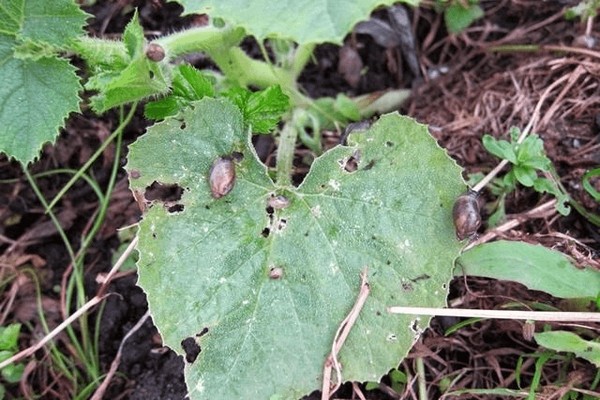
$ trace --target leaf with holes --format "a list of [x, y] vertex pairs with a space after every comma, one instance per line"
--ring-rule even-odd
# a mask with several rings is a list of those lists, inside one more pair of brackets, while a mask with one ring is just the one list
[[[222, 18], [228, 22], [244, 28], [252, 35], [260, 39], [271, 37], [290, 39], [300, 43], [316, 43], [329, 42], [340, 43], [357, 22], [367, 19], [372, 10], [381, 5], [395, 3], [397, 0], [355, 0], [351, 2], [335, 1], [307, 0], [303, 1], [285, 0], [276, 1], [268, 0], [257, 0], [250, 2], [243, 0], [175, 0], [183, 5], [186, 13], [207, 13], [214, 17]], [[402, 0], [414, 6], [418, 5], [419, 0]]]
[[[180, 198], [151, 202], [139, 228], [139, 285], [145, 290], [153, 318], [166, 344], [187, 357], [185, 376], [191, 399], [244, 399], [297, 398], [319, 388], [323, 364], [339, 324], [352, 307], [360, 287], [360, 272], [367, 267], [371, 293], [339, 356], [345, 380], [376, 381], [404, 357], [416, 338], [429, 324], [425, 317], [388, 315], [386, 307], [396, 305], [444, 307], [453, 262], [461, 249], [454, 232], [451, 211], [454, 199], [465, 190], [459, 168], [436, 143], [424, 126], [397, 114], [384, 115], [370, 130], [350, 134], [347, 146], [337, 146], [316, 159], [300, 187], [275, 185], [254, 152], [239, 109], [226, 100], [202, 99], [179, 116], [155, 125], [131, 147], [127, 166], [131, 179], [131, 188], [142, 201], [145, 191], [156, 183], [179, 186], [182, 190]], [[209, 181], [215, 160], [228, 160], [236, 170], [233, 189], [221, 197], [213, 195]]]

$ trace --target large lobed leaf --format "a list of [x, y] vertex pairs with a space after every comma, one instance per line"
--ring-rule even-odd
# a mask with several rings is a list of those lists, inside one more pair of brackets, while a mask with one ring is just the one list
[[[130, 148], [128, 164], [132, 190], [142, 194], [151, 183], [176, 184], [185, 189], [178, 205], [156, 203], [150, 207], [139, 226], [139, 285], [145, 290], [153, 318], [166, 344], [182, 354], [182, 341], [191, 336], [202, 348], [197, 360], [186, 365], [185, 375], [192, 399], [244, 399], [297, 398], [320, 387], [322, 367], [337, 328], [354, 303], [360, 285], [359, 272], [367, 266], [371, 293], [340, 355], [345, 380], [376, 380], [399, 363], [430, 319], [414, 316], [393, 316], [386, 313], [386, 306], [401, 305], [444, 307], [453, 262], [461, 246], [455, 238], [451, 210], [454, 199], [465, 190], [458, 167], [433, 140], [426, 127], [398, 114], [385, 115], [368, 131], [350, 135], [349, 146], [336, 146], [317, 159], [300, 187], [278, 187], [271, 181], [263, 164], [258, 162], [238, 109], [225, 100], [204, 99], [196, 103], [178, 119], [168, 119], [153, 127]], [[237, 180], [232, 192], [219, 199], [212, 198], [207, 179], [213, 160], [235, 152], [243, 153], [243, 159], [236, 164]], [[284, 195], [291, 201], [288, 208], [267, 211], [267, 200], [273, 195]], [[271, 268], [282, 268], [282, 279], [269, 279]], [[356, 171], [343, 167], [353, 157], [359, 159]]]
[[[264, 0], [247, 1], [242, 0], [174, 0], [183, 5], [186, 13], [207, 13], [214, 17], [222, 18], [236, 26], [244, 27], [250, 34], [260, 39], [271, 37], [290, 39], [302, 44], [307, 43], [321, 43], [326, 42], [341, 43], [343, 39], [352, 29], [356, 23], [362, 20], [366, 20], [373, 9], [380, 5], [387, 5], [397, 2], [397, 0], [358, 0], [352, 1], [324, 0], [307, 0], [303, 1], [287, 0], [282, 1]], [[404, 2], [414, 5], [418, 4], [419, 0], [404, 0]]]
[[79, 100], [78, 93], [81, 88], [73, 67], [65, 60], [53, 56], [53, 48], [66, 48], [73, 39], [82, 34], [86, 16], [71, 0], [46, 1], [42, 0], [8, 0], [0, 2], [0, 150], [25, 165], [36, 158], [44, 142], [53, 142], [69, 113], [78, 110]]

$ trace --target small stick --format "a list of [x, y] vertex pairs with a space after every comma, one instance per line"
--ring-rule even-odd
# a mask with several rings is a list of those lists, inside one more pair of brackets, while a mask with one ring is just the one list
[[132, 252], [138, 241], [138, 237], [136, 236], [108, 273], [105, 281], [99, 289], [97, 294], [45, 336], [37, 343], [23, 350], [0, 363], [0, 369], [5, 367], [24, 358], [32, 355], [55, 337], [67, 327], [90, 309], [102, 301], [108, 295], [104, 295], [104, 292], [110, 282], [110, 280]]
[[474, 318], [499, 319], [511, 319], [541, 321], [570, 322], [600, 322], [600, 313], [596, 312], [551, 312], [545, 311], [541, 312], [535, 311], [518, 311], [467, 309], [430, 308], [424, 307], [406, 307], [392, 306], [387, 309], [389, 313], [396, 314], [424, 315], [433, 316], [448, 316]]
[[[337, 357], [340, 350], [348, 336], [358, 317], [363, 307], [370, 292], [370, 287], [367, 280], [367, 267], [360, 273], [361, 281], [360, 290], [354, 305], [348, 314], [337, 329], [332, 346], [331, 352], [327, 357], [324, 364], [322, 392], [321, 400], [329, 400], [332, 394], [338, 390], [342, 382], [342, 378], [340, 366]], [[336, 381], [335, 386], [331, 389], [331, 379], [332, 367], [336, 372]]]
[[531, 219], [541, 218], [545, 218], [556, 213], [555, 205], [556, 203], [556, 199], [552, 199], [524, 213], [516, 215], [515, 217], [508, 220], [493, 229], [487, 231], [483, 235], [467, 245], [463, 251], [466, 251], [478, 245], [489, 241], [499, 235], [500, 233], [505, 232], [518, 226]]

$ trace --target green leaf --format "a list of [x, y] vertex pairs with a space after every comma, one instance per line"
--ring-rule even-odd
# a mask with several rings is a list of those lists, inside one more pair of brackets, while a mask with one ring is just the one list
[[268, 133], [275, 128], [277, 124], [281, 119], [284, 113], [288, 110], [290, 105], [288, 97], [282, 92], [281, 87], [277, 85], [258, 92], [248, 92], [243, 94], [238, 90], [233, 91], [238, 95], [234, 95], [235, 103], [239, 106], [242, 111], [245, 123], [252, 127], [253, 133]]
[[79, 110], [79, 100], [78, 93], [81, 88], [73, 67], [66, 60], [57, 58], [42, 58], [38, 60], [12, 58], [11, 49], [16, 42], [9, 37], [0, 33], [0, 98], [2, 102], [0, 109], [0, 150], [25, 165], [34, 160], [38, 155], [44, 143], [54, 141], [68, 114]]
[[17, 342], [20, 332], [21, 324], [15, 323], [4, 327], [0, 327], [0, 350], [13, 350], [17, 348]]
[[356, 103], [351, 99], [342, 93], [341, 93], [336, 96], [334, 108], [342, 114], [343, 116], [351, 121], [356, 121], [360, 120], [361, 116], [360, 110]]
[[199, 100], [205, 97], [215, 97], [214, 83], [212, 77], [206, 75], [189, 64], [183, 64], [176, 68], [173, 80], [173, 94], [191, 101], [195, 100]]
[[556, 206], [555, 207], [560, 214], [566, 216], [570, 214], [570, 208], [567, 204], [570, 202], [570, 198], [567, 194], [563, 193], [556, 183], [547, 178], [539, 177], [535, 179], [533, 187], [537, 192], [542, 193], [546, 192], [555, 196], [557, 200]]
[[517, 165], [513, 167], [513, 171], [516, 178], [522, 185], [528, 187], [533, 187], [534, 183], [537, 178], [537, 171], [533, 168], [521, 165]]
[[101, 89], [100, 94], [92, 98], [91, 102], [92, 106], [96, 112], [101, 113], [111, 108], [146, 98], [150, 96], [166, 92], [169, 88], [170, 80], [169, 74], [167, 68], [160, 64], [155, 63], [146, 59], [142, 54], [136, 59], [116, 77], [110, 80], [101, 87], [96, 89]]
[[5, 0], [0, 5], [0, 98], [2, 102], [0, 109], [0, 151], [26, 165], [35, 159], [44, 143], [54, 141], [68, 114], [79, 109], [79, 100], [78, 93], [81, 88], [73, 67], [65, 60], [54, 57], [52, 47], [64, 49], [77, 37], [82, 34], [86, 16], [73, 1], [67, 0], [48, 1], [42, 0]]
[[590, 182], [590, 179], [596, 177], [600, 176], [600, 168], [597, 168], [592, 170], [585, 173], [582, 178], [582, 183], [584, 188], [590, 196], [592, 196], [596, 201], [600, 201], [600, 192], [599, 192], [594, 188]]
[[[7, 366], [0, 370], [0, 374], [5, 381], [9, 383], [17, 383], [20, 381], [24, 371], [24, 364], [12, 364]], [[13, 355], [14, 354], [10, 354], [9, 357]]]
[[[384, 115], [370, 130], [349, 135], [349, 146], [336, 146], [317, 159], [300, 187], [274, 185], [254, 152], [239, 109], [226, 101], [207, 98], [195, 103], [175, 119], [168, 119], [150, 128], [130, 149], [127, 170], [137, 172], [131, 182], [132, 190], [142, 193], [153, 182], [178, 185], [185, 190], [178, 205], [154, 203], [139, 225], [139, 283], [146, 293], [153, 318], [166, 344], [182, 354], [181, 341], [191, 336], [202, 348], [197, 360], [184, 368], [191, 399], [236, 399], [297, 398], [319, 388], [323, 364], [337, 328], [354, 303], [360, 286], [359, 272], [367, 266], [371, 292], [357, 322], [341, 352], [345, 380], [376, 381], [406, 355], [416, 337], [428, 324], [429, 318], [387, 315], [386, 308], [391, 305], [444, 306], [453, 261], [462, 247], [455, 237], [451, 208], [456, 197], [466, 190], [458, 167], [435, 142], [425, 126], [397, 114]], [[232, 191], [218, 200], [212, 197], [208, 182], [209, 171], [215, 159], [237, 152], [243, 155], [242, 161], [234, 161], [237, 179]], [[267, 203], [273, 194], [288, 197], [289, 207], [268, 212]], [[352, 158], [359, 158], [357, 171], [347, 172], [343, 165]], [[282, 268], [281, 279], [269, 279], [271, 268]], [[195, 336], [206, 328], [206, 334]]]
[[135, 58], [142, 53], [143, 53], [144, 49], [145, 40], [142, 26], [140, 25], [138, 17], [137, 9], [136, 9], [132, 18], [125, 28], [123, 35], [123, 41], [129, 55], [131, 59]]
[[480, 245], [462, 254], [457, 263], [463, 268], [456, 268], [455, 273], [496, 279], [516, 281], [526, 286], [530, 289], [544, 291], [556, 297], [567, 298], [595, 297], [600, 289], [600, 272], [589, 268], [579, 269], [572, 265], [567, 257], [562, 253], [537, 245], [520, 242], [497, 241]]
[[184, 64], [177, 67], [173, 72], [172, 92], [168, 96], [156, 101], [150, 102], [145, 106], [145, 116], [150, 119], [163, 119], [169, 116], [174, 116], [193, 101], [202, 99], [204, 97], [215, 97], [214, 81], [211, 77], [204, 74], [188, 64]]
[[504, 140], [497, 140], [492, 136], [488, 134], [485, 134], [482, 139], [482, 143], [485, 149], [490, 153], [501, 159], [505, 159], [509, 161], [514, 164], [518, 163], [517, 162], [517, 158], [512, 145], [508, 142]]
[[88, 15], [81, 10], [72, 0], [3, 0], [0, 6], [0, 33], [17, 36], [22, 40], [46, 43], [63, 49], [73, 40], [83, 34], [83, 26]]
[[573, 353], [578, 357], [583, 358], [594, 364], [596, 367], [600, 367], [600, 343], [596, 341], [585, 340], [573, 332], [563, 331], [552, 331], [550, 332], [542, 332], [534, 334], [534, 338], [539, 345], [555, 351]]
[[[267, 37], [285, 39], [290, 39], [300, 44], [330, 42], [341, 44], [343, 39], [351, 30], [357, 22], [367, 19], [372, 10], [381, 5], [391, 5], [397, 0], [356, 0], [351, 2], [337, 1], [306, 0], [301, 2], [292, 0], [273, 1], [269, 0], [257, 0], [250, 2], [243, 0], [176, 0], [185, 7], [185, 14], [194, 13], [207, 13], [214, 17], [219, 17], [228, 22], [246, 29], [249, 33], [261, 40]], [[404, 2], [414, 6], [418, 5], [419, 0], [404, 0]]]
[[164, 98], [156, 101], [150, 102], [145, 105], [144, 112], [144, 116], [149, 119], [160, 120], [170, 116], [174, 116], [183, 109], [187, 105], [181, 103], [178, 98], [172, 96], [168, 96]]
[[444, 15], [446, 26], [449, 32], [455, 34], [461, 32], [472, 24], [476, 20], [484, 16], [483, 9], [477, 4], [472, 4], [466, 7], [458, 3], [453, 3], [445, 10]]
[[542, 139], [537, 135], [534, 134], [529, 136], [520, 144], [516, 144], [517, 150], [517, 164], [537, 169], [543, 171], [549, 171], [552, 162], [546, 157]]

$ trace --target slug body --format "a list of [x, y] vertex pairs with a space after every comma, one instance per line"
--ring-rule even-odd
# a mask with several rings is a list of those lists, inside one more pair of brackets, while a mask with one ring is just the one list
[[216, 200], [228, 194], [233, 189], [235, 182], [235, 167], [234, 163], [230, 158], [220, 157], [213, 164], [209, 173], [209, 182], [212, 195]]
[[469, 191], [469, 192], [458, 197], [454, 204], [453, 211], [453, 218], [456, 234], [459, 240], [474, 236], [481, 224], [481, 220], [479, 204], [477, 199], [478, 195], [477, 192]]
[[268, 200], [267, 204], [274, 209], [283, 209], [289, 206], [290, 202], [289, 199], [284, 196], [280, 195], [276, 196], [271, 196]]
[[165, 57], [165, 51], [163, 47], [156, 43], [151, 43], [147, 46], [145, 54], [147, 58], [152, 61], [157, 62], [158, 62], [162, 61]]

